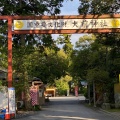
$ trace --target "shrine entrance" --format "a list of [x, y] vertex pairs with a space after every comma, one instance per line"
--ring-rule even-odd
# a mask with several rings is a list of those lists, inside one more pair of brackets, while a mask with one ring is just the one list
[[119, 33], [120, 31], [120, 14], [115, 14], [111, 15], [105, 14], [107, 15], [83, 15], [65, 16], [0, 16], [0, 20], [8, 20], [8, 80], [8, 86], [9, 88], [12, 87], [12, 35], [15, 34], [73, 34], [78, 33], [76, 34], [83, 33]]

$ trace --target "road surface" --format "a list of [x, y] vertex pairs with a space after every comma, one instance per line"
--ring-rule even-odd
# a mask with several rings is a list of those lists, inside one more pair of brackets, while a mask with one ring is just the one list
[[91, 108], [85, 105], [84, 103], [80, 102], [80, 100], [84, 100], [84, 97], [82, 96], [76, 97], [72, 96], [74, 97], [50, 97], [50, 101], [47, 105], [43, 106], [41, 111], [39, 111], [35, 114], [27, 117], [17, 119], [20, 120], [120, 120], [120, 118], [119, 118], [116, 116], [110, 115], [112, 114], [107, 114], [107, 113], [95, 108]]

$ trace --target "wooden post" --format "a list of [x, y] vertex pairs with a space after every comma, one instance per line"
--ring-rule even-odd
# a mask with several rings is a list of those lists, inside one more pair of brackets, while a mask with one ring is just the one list
[[12, 87], [12, 19], [10, 16], [8, 19], [8, 87]]
[[96, 96], [95, 85], [95, 81], [93, 79], [93, 93], [94, 103], [94, 107], [96, 107]]
[[90, 83], [88, 83], [88, 95], [89, 101], [89, 105], [91, 105], [91, 94]]

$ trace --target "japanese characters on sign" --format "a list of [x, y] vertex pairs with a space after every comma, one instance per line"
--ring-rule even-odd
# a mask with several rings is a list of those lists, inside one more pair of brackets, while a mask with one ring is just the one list
[[9, 97], [8, 101], [9, 99], [9, 105], [8, 103], [9, 107], [9, 112], [11, 113], [15, 113], [16, 111], [15, 98], [15, 89], [11, 87], [12, 88], [8, 88], [8, 99]]
[[120, 19], [115, 19], [112, 18], [108, 19], [59, 19], [55, 20], [57, 19], [51, 20], [14, 20], [14, 30], [48, 30], [53, 29], [51, 30], [58, 29], [56, 30], [63, 29], [94, 29], [111, 28], [120, 28]]

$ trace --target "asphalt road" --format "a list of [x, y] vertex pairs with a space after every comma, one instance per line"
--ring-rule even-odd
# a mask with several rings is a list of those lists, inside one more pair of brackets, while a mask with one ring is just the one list
[[117, 117], [100, 110], [96, 108], [92, 108], [85, 106], [86, 105], [82, 102], [80, 102], [80, 100], [84, 100], [84, 97], [80, 96], [81, 97], [52, 97], [50, 98], [50, 102], [46, 105], [42, 107], [42, 110], [37, 112], [36, 114], [32, 114], [32, 115], [25, 117], [17, 119], [19, 120], [120, 120], [120, 118]]

